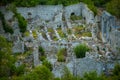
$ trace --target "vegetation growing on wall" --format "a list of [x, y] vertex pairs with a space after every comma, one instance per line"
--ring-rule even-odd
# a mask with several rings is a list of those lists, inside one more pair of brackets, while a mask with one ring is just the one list
[[44, 60], [43, 65], [35, 67], [36, 68], [31, 69], [31, 71], [27, 72], [26, 73], [25, 67], [24, 65], [18, 66], [20, 67], [15, 67], [14, 63], [15, 61], [15, 60], [12, 54], [11, 53], [11, 43], [10, 43], [7, 41], [6, 40], [4, 37], [0, 36], [0, 45], [1, 43], [0, 48], [0, 80], [119, 80], [120, 78], [120, 64], [117, 64], [114, 68], [112, 72], [112, 75], [107, 76], [103, 75], [105, 74], [99, 75], [95, 72], [85, 73], [83, 77], [77, 76], [75, 76], [66, 68], [63, 69], [63, 74], [61, 78], [55, 78], [50, 70], [52, 70], [51, 64], [47, 61], [45, 61]]
[[86, 50], [87, 51], [89, 51], [89, 49], [87, 45], [83, 44], [81, 44], [77, 45], [74, 49], [74, 52], [77, 58], [81, 58], [85, 57]]
[[26, 30], [27, 26], [27, 22], [23, 16], [19, 13], [17, 11], [15, 4], [14, 3], [10, 5], [9, 4], [8, 9], [11, 10], [14, 14], [14, 16], [18, 19], [18, 23], [20, 30], [20, 32], [24, 33]]
[[65, 62], [65, 58], [67, 54], [66, 50], [67, 49], [64, 48], [60, 49], [57, 53], [57, 60], [60, 62]]
[[0, 14], [0, 19], [2, 22], [3, 28], [6, 33], [8, 32], [9, 33], [13, 34], [14, 31], [13, 31], [12, 27], [7, 24], [3, 14], [2, 13], [1, 11]]

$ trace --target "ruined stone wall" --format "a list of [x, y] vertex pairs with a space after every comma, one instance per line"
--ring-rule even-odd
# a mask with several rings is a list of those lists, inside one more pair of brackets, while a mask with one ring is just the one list
[[116, 53], [116, 51], [119, 52], [120, 46], [120, 31], [116, 30], [114, 32], [113, 30], [110, 34], [110, 39], [109, 44], [110, 42], [112, 48]]
[[61, 5], [54, 6], [46, 5], [39, 5], [39, 6], [27, 8], [28, 7], [21, 7], [17, 8], [18, 12], [22, 14], [25, 18], [28, 18], [28, 13], [31, 13], [31, 17], [35, 17], [37, 15], [41, 18], [39, 19], [46, 20], [52, 20], [57, 13], [60, 13], [61, 9], [62, 11], [63, 6]]
[[81, 9], [82, 7], [81, 6], [83, 5], [79, 4], [74, 4], [76, 5], [72, 5], [65, 7], [64, 11], [65, 13], [65, 17], [66, 19], [70, 19], [71, 14], [73, 13], [74, 15], [81, 16]]
[[102, 38], [103, 42], [108, 42], [110, 38], [110, 33], [113, 29], [114, 31], [116, 27], [115, 24], [115, 17], [114, 17], [107, 12], [105, 10], [102, 14], [101, 19], [101, 24]]
[[87, 24], [91, 24], [94, 23], [94, 13], [86, 6], [88, 5], [82, 4], [81, 3], [82, 7], [82, 13], [81, 13], [83, 18], [84, 18]]

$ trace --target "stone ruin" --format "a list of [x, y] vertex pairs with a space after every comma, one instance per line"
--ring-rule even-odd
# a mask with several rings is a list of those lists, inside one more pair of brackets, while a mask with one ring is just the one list
[[[48, 5], [40, 5], [33, 7], [28, 8], [26, 7], [18, 7], [17, 10], [26, 20], [28, 20], [27, 30], [29, 34], [29, 36], [22, 37], [20, 31], [19, 33], [18, 23], [15, 21], [11, 22], [14, 30], [14, 34], [12, 35], [6, 35], [10, 40], [14, 41], [13, 52], [15, 53], [19, 52], [24, 53], [25, 49], [24, 50], [25, 46], [28, 48], [32, 48], [33, 50], [32, 54], [34, 66], [41, 64], [39, 57], [38, 47], [41, 46], [45, 49], [45, 52], [47, 56], [47, 59], [52, 63], [53, 67], [53, 71], [52, 71], [56, 77], [60, 77], [62, 75], [61, 72], [64, 66], [67, 66], [71, 72], [75, 75], [82, 75], [86, 72], [91, 71], [97, 71], [99, 74], [104, 71], [106, 72], [111, 69], [113, 69], [115, 62], [111, 61], [112, 57], [107, 55], [114, 53], [112, 52], [117, 52], [120, 47], [120, 30], [118, 30], [120, 26], [116, 26], [115, 19], [115, 17], [111, 15], [107, 12], [105, 11], [99, 16], [94, 17], [94, 13], [84, 4], [82, 3], [78, 3], [80, 4], [76, 4], [64, 7], [65, 6], [59, 5], [54, 6]], [[92, 51], [86, 53], [86, 57], [81, 59], [76, 59], [74, 55], [73, 48], [78, 44], [82, 44], [80, 43], [85, 43], [90, 47], [92, 48]], [[82, 25], [86, 28], [87, 28], [86, 31], [91, 31], [92, 37], [83, 37], [77, 38], [73, 32], [72, 33], [71, 35], [68, 35], [67, 30], [68, 29], [72, 29], [72, 28], [77, 25], [77, 26]], [[65, 63], [61, 63], [57, 62], [56, 54], [57, 52], [60, 48], [66, 48], [67, 50], [67, 54], [66, 61]], [[6, 10], [5, 7], [0, 7], [0, 11], [2, 11], [4, 15], [6, 20], [12, 19], [14, 14], [10, 11]], [[49, 28], [53, 28], [54, 35], [59, 39], [55, 42], [50, 35]], [[71, 15], [81, 16], [83, 18], [80, 20], [72, 21], [71, 18], [70, 20]], [[59, 28], [61, 28], [62, 32], [66, 33], [67, 38], [62, 38], [57, 30]], [[35, 34], [36, 32], [37, 38], [34, 37], [33, 30]], [[98, 37], [101, 37], [102, 41], [101, 40], [100, 42]], [[74, 38], [74, 40], [70, 39], [71, 38]], [[43, 36], [42, 32], [43, 33], [45, 34]], [[0, 28], [1, 32], [2, 28]], [[4, 31], [2, 33], [6, 34], [4, 32]]]

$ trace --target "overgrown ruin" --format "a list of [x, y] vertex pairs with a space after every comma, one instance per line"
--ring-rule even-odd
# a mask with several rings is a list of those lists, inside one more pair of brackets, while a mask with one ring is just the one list
[[[14, 31], [13, 35], [6, 33], [4, 33], [4, 31], [2, 27], [0, 27], [0, 34], [6, 37], [9, 41], [13, 41], [14, 44], [13, 49], [13, 53], [21, 53], [21, 54], [30, 49], [31, 51], [31, 55], [30, 55], [22, 61], [29, 64], [30, 62], [29, 66], [33, 65], [30, 63], [34, 63], [34, 66], [40, 65], [42, 62], [39, 60], [40, 54], [39, 50], [38, 52], [39, 46], [41, 46], [45, 49], [45, 53], [47, 56], [48, 61], [52, 62], [53, 67], [53, 71], [52, 71], [56, 77], [60, 77], [62, 75], [61, 73], [64, 66], [67, 66], [70, 71], [75, 75], [82, 75], [86, 72], [91, 71], [95, 71], [99, 74], [105, 71], [107, 75], [111, 69], [113, 69], [114, 65], [117, 61], [114, 59], [119, 59], [120, 56], [118, 56], [120, 51], [120, 34], [119, 36], [120, 30], [120, 25], [117, 25], [115, 19], [116, 21], [116, 18], [104, 10], [101, 15], [99, 15], [95, 16], [93, 12], [83, 3], [78, 3], [80, 4], [76, 4], [64, 7], [65, 6], [59, 5], [54, 6], [52, 5], [40, 5], [33, 7], [28, 7], [30, 8], [24, 7], [17, 7], [17, 11], [26, 19], [28, 23], [27, 26], [27, 30], [24, 34], [20, 33], [17, 20], [13, 15], [14, 15], [11, 11], [7, 10], [6, 11], [6, 7], [0, 7], [0, 11], [4, 14], [6, 20], [12, 27]], [[91, 49], [91, 51], [87, 52], [85, 58], [77, 59], [74, 54], [73, 49], [75, 46], [84, 43], [88, 45]], [[56, 57], [57, 51], [62, 48], [66, 48], [67, 50], [66, 62], [58, 62], [57, 59], [57, 55]], [[0, 26], [2, 26], [1, 22]]]

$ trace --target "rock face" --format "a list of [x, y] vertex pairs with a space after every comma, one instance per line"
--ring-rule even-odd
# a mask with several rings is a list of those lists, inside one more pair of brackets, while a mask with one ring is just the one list
[[109, 35], [112, 30], [115, 29], [116, 25], [115, 27], [115, 18], [111, 15], [105, 11], [102, 13], [101, 20], [101, 24], [102, 34], [102, 38], [103, 42], [108, 42], [110, 38], [110, 35]]
[[119, 50], [116, 50], [120, 48], [120, 34], [119, 36], [120, 32], [118, 29], [119, 27], [120, 29], [120, 26], [117, 26], [115, 21], [115, 17], [108, 13], [109, 12], [104, 11], [101, 16], [101, 27], [102, 37], [102, 41], [107, 43], [110, 44], [111, 47], [115, 52]]

